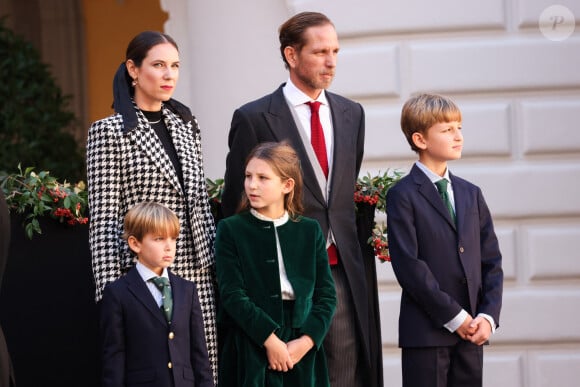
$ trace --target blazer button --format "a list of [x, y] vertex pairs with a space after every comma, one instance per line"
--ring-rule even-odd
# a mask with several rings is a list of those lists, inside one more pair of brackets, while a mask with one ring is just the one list
[[174, 339], [174, 332], [170, 332], [168, 337], [169, 337], [170, 340]]
[[168, 368], [171, 369], [172, 368], [172, 364], [170, 361], [168, 364]]
[[459, 248], [459, 252], [462, 253], [464, 252], [464, 248], [462, 246]]

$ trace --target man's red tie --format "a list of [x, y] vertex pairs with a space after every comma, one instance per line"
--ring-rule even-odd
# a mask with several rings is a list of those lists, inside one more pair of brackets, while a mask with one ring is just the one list
[[[317, 101], [307, 103], [311, 110], [311, 143], [318, 160], [326, 178], [328, 178], [329, 170], [327, 152], [323, 130], [319, 115], [319, 108], [321, 103]], [[338, 262], [338, 252], [335, 245], [331, 244], [327, 250], [330, 265], [336, 265]]]
[[311, 112], [311, 143], [313, 147], [315, 153], [326, 178], [328, 178], [328, 174], [329, 170], [328, 163], [327, 153], [324, 135], [319, 115], [319, 108], [321, 103], [317, 101], [306, 103], [310, 106]]

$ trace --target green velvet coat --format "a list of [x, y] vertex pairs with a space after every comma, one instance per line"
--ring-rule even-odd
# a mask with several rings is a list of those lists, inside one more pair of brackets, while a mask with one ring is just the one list
[[300, 366], [310, 371], [301, 373], [300, 386], [324, 386], [328, 379], [322, 343], [331, 322], [336, 305], [336, 293], [328, 262], [324, 238], [318, 222], [309, 218], [302, 217], [297, 221], [290, 220], [277, 228], [287, 276], [294, 290], [295, 300], [290, 326], [285, 325], [274, 223], [258, 219], [247, 211], [219, 221], [216, 238], [216, 263], [219, 293], [218, 321], [220, 325], [221, 341], [219, 386], [283, 386], [285, 376], [280, 373], [267, 370], [268, 362], [263, 344], [271, 333], [292, 330], [294, 336], [309, 335], [316, 345], [299, 363], [312, 362]]

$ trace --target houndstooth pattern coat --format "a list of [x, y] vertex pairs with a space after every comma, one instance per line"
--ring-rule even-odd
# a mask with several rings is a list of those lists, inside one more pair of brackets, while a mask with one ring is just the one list
[[184, 278], [196, 282], [204, 319], [206, 339], [215, 379], [217, 372], [217, 336], [215, 320], [215, 300], [216, 290], [214, 249], [215, 227], [208, 200], [202, 158], [200, 130], [196, 119], [186, 123], [164, 105], [162, 109], [163, 118], [173, 141], [183, 172], [184, 187], [182, 187], [173, 165], [162, 144], [141, 111], [137, 110], [138, 124], [135, 129], [123, 133], [123, 120], [121, 114], [115, 114], [93, 123], [89, 130], [87, 146], [87, 167], [90, 214], [89, 238], [92, 256], [92, 266], [96, 287], [96, 301], [100, 300], [105, 285], [126, 273], [134, 265], [134, 258], [122, 236], [124, 216], [129, 208], [142, 201], [155, 201], [166, 205], [178, 215], [181, 227], [172, 272]]

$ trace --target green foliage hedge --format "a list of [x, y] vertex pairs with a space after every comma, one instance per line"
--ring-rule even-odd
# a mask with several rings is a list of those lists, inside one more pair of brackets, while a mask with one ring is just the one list
[[0, 170], [14, 172], [19, 164], [49, 171], [54, 176], [72, 181], [84, 179], [85, 171], [84, 150], [80, 147], [71, 133], [67, 131], [76, 123], [74, 114], [68, 110], [69, 97], [64, 96], [50, 72], [48, 66], [41, 61], [40, 55], [34, 47], [5, 26], [5, 20], [0, 18], [0, 74], [2, 74], [0, 85]]

